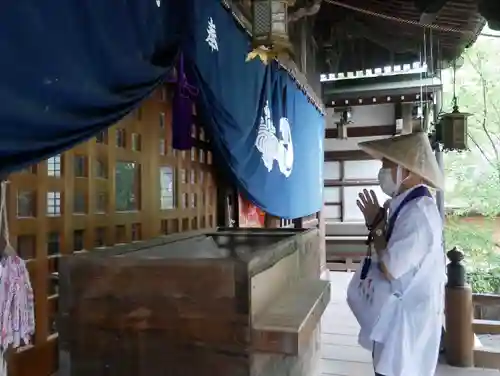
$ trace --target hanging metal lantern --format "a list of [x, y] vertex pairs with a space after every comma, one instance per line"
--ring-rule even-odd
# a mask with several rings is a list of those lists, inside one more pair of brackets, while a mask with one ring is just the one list
[[472, 115], [468, 113], [461, 113], [455, 105], [453, 112], [442, 115], [437, 131], [437, 135], [439, 139], [439, 142], [443, 144], [444, 150], [468, 150], [467, 144], [468, 138], [467, 134], [468, 117]]
[[459, 58], [453, 62], [453, 97], [452, 101], [453, 109], [452, 113], [447, 113], [441, 116], [439, 122], [436, 126], [436, 141], [442, 144], [445, 151], [449, 151], [453, 150], [460, 151], [468, 150], [467, 144], [468, 138], [468, 117], [473, 114], [467, 113], [460, 113], [458, 105], [458, 99], [456, 93], [456, 72], [457, 68], [461, 63]]
[[281, 55], [289, 55], [293, 49], [289, 39], [288, 30], [288, 7], [294, 5], [295, 0], [254, 0], [252, 3], [252, 33], [254, 50], [248, 55], [247, 60], [251, 60], [257, 56], [265, 63], [274, 58], [278, 58]]
[[340, 123], [337, 123], [337, 139], [347, 139], [348, 137], [348, 133], [347, 124], [342, 122], [338, 122]]
[[340, 117], [336, 123], [337, 129], [337, 138], [340, 139], [347, 139], [348, 137], [348, 129], [347, 125], [353, 122], [351, 121], [352, 115], [351, 108], [347, 107], [344, 108], [336, 108], [333, 113], [340, 113]]

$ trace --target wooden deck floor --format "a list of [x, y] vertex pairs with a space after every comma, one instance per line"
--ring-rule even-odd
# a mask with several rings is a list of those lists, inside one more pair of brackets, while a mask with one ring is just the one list
[[[357, 344], [358, 326], [345, 301], [346, 289], [352, 274], [341, 272], [331, 272], [330, 275], [332, 296], [331, 301], [322, 319], [322, 343], [321, 376], [370, 376], [374, 374], [371, 361], [371, 354]], [[436, 376], [500, 376], [500, 371], [494, 370], [456, 368], [441, 364], [437, 368]]]

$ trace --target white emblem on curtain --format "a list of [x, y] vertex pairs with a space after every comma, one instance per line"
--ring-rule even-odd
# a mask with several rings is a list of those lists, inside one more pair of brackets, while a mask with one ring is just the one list
[[161, 4], [161, 0], [156, 0], [156, 3], [159, 8]]
[[258, 130], [255, 146], [262, 154], [261, 158], [268, 171], [271, 172], [273, 168], [274, 160], [278, 161], [278, 166], [281, 173], [286, 177], [290, 176], [293, 168], [294, 156], [291, 129], [288, 119], [284, 117], [280, 118], [279, 125], [279, 132], [282, 139], [277, 138], [276, 129], [272, 120], [268, 102], [266, 101]]
[[207, 42], [212, 51], [218, 51], [218, 46], [217, 35], [216, 26], [211, 17], [210, 17], [208, 21], [206, 42]]

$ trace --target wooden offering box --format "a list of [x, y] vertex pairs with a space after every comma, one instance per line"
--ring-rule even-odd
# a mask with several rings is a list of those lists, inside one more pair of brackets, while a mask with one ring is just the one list
[[60, 376], [161, 376], [315, 376], [319, 355], [319, 321], [330, 299], [329, 283], [320, 279], [321, 260], [318, 230], [221, 229], [216, 232], [166, 236], [158, 239], [65, 257], [60, 266], [61, 284], [60, 321]]

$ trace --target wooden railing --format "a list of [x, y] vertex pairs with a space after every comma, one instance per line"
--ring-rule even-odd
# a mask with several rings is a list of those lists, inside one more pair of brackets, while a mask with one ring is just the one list
[[[500, 312], [500, 295], [492, 294], [473, 294], [472, 300], [474, 312], [472, 323], [473, 331], [475, 335], [480, 335], [484, 334], [493, 335], [500, 335], [500, 315], [496, 314]], [[500, 369], [500, 349], [488, 346], [488, 343], [481, 343], [481, 338], [476, 340], [473, 352], [475, 365], [487, 368], [491, 368]]]
[[326, 223], [325, 232], [327, 265], [330, 270], [341, 271], [355, 271], [366, 254], [366, 246], [367, 230], [364, 223], [337, 222], [335, 223]]
[[[500, 334], [500, 295], [496, 294], [487, 294], [473, 293], [472, 299], [473, 303], [474, 313], [474, 331], [476, 334], [484, 334], [479, 332], [482, 331], [481, 325], [476, 325], [476, 323], [485, 322], [490, 322], [489, 326], [494, 326], [491, 331], [484, 333], [485, 334]], [[476, 327], [479, 331], [476, 331]]]
[[463, 264], [464, 254], [455, 248], [447, 253], [450, 262], [447, 267], [448, 281], [446, 288], [446, 306], [445, 310], [446, 324], [445, 347], [447, 362], [451, 365], [463, 367], [474, 367], [500, 369], [500, 349], [482, 345], [477, 335], [483, 334], [500, 335], [500, 323], [495, 314], [490, 314], [497, 308], [500, 313], [500, 295], [490, 294], [473, 294], [470, 286], [466, 283], [465, 268]]

